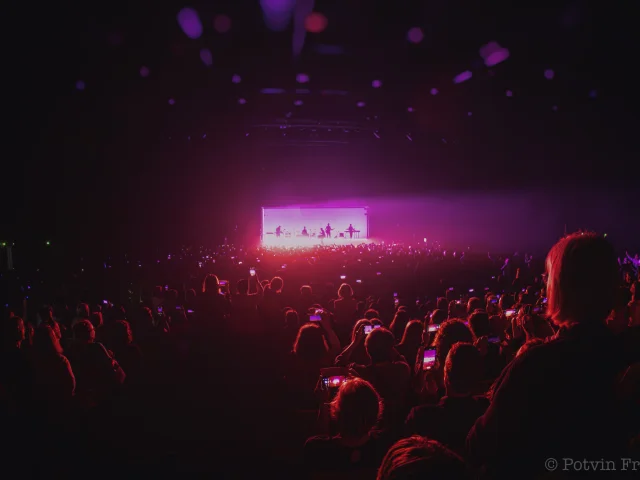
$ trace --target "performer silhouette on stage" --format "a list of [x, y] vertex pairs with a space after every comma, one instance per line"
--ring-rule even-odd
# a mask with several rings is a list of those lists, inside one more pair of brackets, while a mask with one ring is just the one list
[[326, 235], [325, 231], [321, 226], [320, 231], [319, 237], [324, 238]]
[[355, 232], [355, 228], [351, 225], [353, 224], [349, 224], [347, 231], [349, 234], [351, 240], [353, 237], [353, 233]]
[[281, 232], [282, 232], [281, 226], [278, 226], [275, 231], [277, 239], [278, 238], [281, 236]]
[[307, 231], [306, 226], [304, 226], [302, 232], [301, 231], [302, 236], [308, 236], [308, 232]]
[[326, 234], [328, 238], [331, 238], [332, 226], [331, 228], [329, 222], [325, 228]]

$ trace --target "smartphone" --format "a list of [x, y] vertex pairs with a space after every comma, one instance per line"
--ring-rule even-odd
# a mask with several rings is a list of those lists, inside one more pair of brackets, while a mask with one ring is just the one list
[[326, 389], [337, 388], [341, 386], [346, 380], [346, 376], [336, 375], [335, 376], [323, 377], [322, 380], [323, 387]]
[[456, 300], [456, 304], [461, 304], [461, 301], [460, 300]]
[[220, 286], [225, 286], [227, 285], [227, 281], [225, 280], [220, 280], [219, 283]]
[[399, 305], [399, 301], [398, 298], [395, 298], [394, 301], [395, 306], [398, 306]]
[[505, 310], [505, 312], [504, 312], [506, 317], [509, 317], [513, 316], [516, 312], [516, 310], [515, 309], [511, 309], [509, 310]]
[[187, 311], [188, 314], [193, 314], [194, 312], [193, 310], [189, 309]]
[[435, 332], [439, 330], [440, 326], [440, 324], [431, 324], [429, 325], [428, 326], [428, 332]]
[[383, 274], [380, 272], [376, 272], [377, 277], [378, 276], [381, 276]]
[[183, 310], [183, 307], [181, 306], [176, 306], [176, 310], [181, 311]]
[[101, 302], [105, 305], [108, 305], [108, 300], [103, 300], [103, 302]]
[[398, 293], [396, 292], [393, 293], [394, 298], [397, 298], [398, 297]]
[[163, 308], [162, 306], [158, 306], [157, 309], [157, 313], [160, 315], [164, 314], [163, 313]]
[[474, 291], [473, 287], [472, 289], [469, 289], [469, 293], [473, 293]]
[[540, 306], [535, 306], [537, 307], [533, 307], [532, 311], [533, 313], [538, 314], [543, 313], [544, 309], [544, 308]]
[[373, 329], [377, 329], [381, 328], [381, 325], [376, 325], [378, 324], [374, 325], [373, 324]]
[[313, 322], [317, 322], [321, 321], [321, 316], [316, 314], [317, 315], [311, 315], [310, 317], [310, 321]]
[[497, 304], [498, 303], [498, 299], [496, 298], [492, 298], [490, 302], [490, 303], [495, 304]]
[[365, 325], [364, 328], [364, 334], [366, 335], [370, 334], [373, 329], [373, 326], [371, 325]]
[[281, 269], [286, 269], [286, 266], [288, 265], [284, 264], [281, 266]]
[[256, 271], [255, 268], [250, 268], [249, 270], [250, 276], [254, 276], [256, 275]]
[[164, 288], [165, 291], [168, 291], [169, 287], [168, 285], [165, 285]]
[[315, 315], [322, 315], [320, 314], [324, 313], [324, 311], [323, 309], [315, 309]]
[[345, 280], [346, 279], [346, 275], [341, 275], [340, 278], [341, 280]]
[[452, 291], [454, 290], [454, 287], [451, 287], [447, 290]]
[[358, 284], [362, 283], [362, 280], [358, 279], [357, 278], [356, 283], [360, 283]]
[[420, 298], [417, 298], [416, 301], [416, 306], [420, 306], [421, 304]]
[[543, 303], [546, 304], [547, 304], [548, 298], [546, 297], [543, 298]]
[[488, 337], [488, 343], [499, 344], [500, 342], [500, 337], [498, 336], [492, 336]]
[[436, 349], [434, 348], [428, 348], [424, 350], [423, 363], [423, 370], [430, 370], [434, 366], [436, 358]]

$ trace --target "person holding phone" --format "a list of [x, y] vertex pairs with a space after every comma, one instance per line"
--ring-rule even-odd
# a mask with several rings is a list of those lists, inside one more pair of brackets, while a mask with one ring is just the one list
[[263, 299], [263, 294], [264, 290], [259, 280], [258, 276], [254, 267], [249, 267], [249, 277], [241, 279], [236, 283], [236, 291], [231, 297], [230, 323], [232, 330], [236, 331], [243, 334], [248, 332], [252, 335], [256, 335], [260, 336], [264, 334], [268, 331], [267, 325], [260, 318], [258, 309]]
[[383, 425], [389, 425], [401, 420], [400, 416], [405, 416], [406, 397], [409, 387], [411, 376], [410, 367], [395, 349], [395, 338], [391, 331], [385, 328], [374, 329], [365, 339], [365, 348], [371, 361], [366, 365], [352, 365], [352, 369], [356, 375], [370, 382], [385, 401], [385, 410], [383, 418]]
[[477, 419], [485, 412], [489, 405], [487, 398], [483, 396], [474, 396], [482, 376], [482, 356], [472, 343], [456, 343], [450, 350], [445, 361], [444, 372], [444, 380], [445, 394], [438, 404], [413, 407], [406, 420], [406, 434], [416, 434], [437, 440], [460, 455], [464, 455], [465, 445], [467, 433]]
[[335, 425], [335, 436], [315, 436], [306, 440], [304, 447], [304, 467], [310, 473], [330, 474], [334, 472], [341, 475], [345, 472], [375, 471], [391, 443], [389, 437], [377, 429], [378, 420], [383, 412], [383, 405], [380, 395], [370, 383], [360, 378], [352, 378], [342, 383], [330, 404], [328, 413]]

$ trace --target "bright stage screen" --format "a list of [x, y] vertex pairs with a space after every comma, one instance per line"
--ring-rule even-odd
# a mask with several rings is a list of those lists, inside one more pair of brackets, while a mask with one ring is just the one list
[[[263, 208], [262, 240], [265, 245], [298, 245], [324, 243], [337, 243], [360, 242], [366, 239], [368, 234], [367, 213], [366, 207], [335, 208], [330, 207], [318, 208], [292, 207], [282, 207], [278, 208]], [[331, 239], [320, 229], [325, 229], [328, 223], [331, 227]], [[351, 224], [354, 231], [352, 236], [348, 231]], [[278, 236], [278, 226], [280, 231]], [[306, 226], [306, 236], [304, 231]]]

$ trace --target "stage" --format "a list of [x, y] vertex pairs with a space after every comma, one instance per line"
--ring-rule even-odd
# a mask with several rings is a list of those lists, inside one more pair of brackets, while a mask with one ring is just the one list
[[343, 245], [369, 243], [367, 207], [345, 207], [341, 208], [327, 207], [262, 207], [262, 222], [261, 241], [264, 246], [298, 247], [303, 246], [326, 245]]

